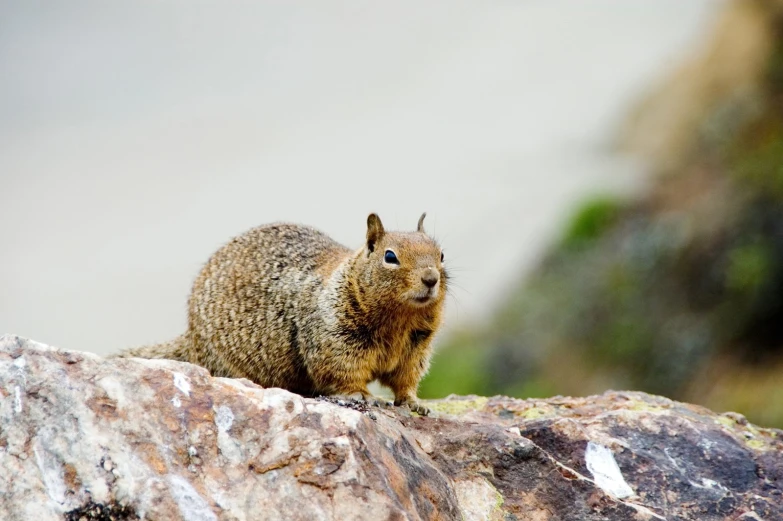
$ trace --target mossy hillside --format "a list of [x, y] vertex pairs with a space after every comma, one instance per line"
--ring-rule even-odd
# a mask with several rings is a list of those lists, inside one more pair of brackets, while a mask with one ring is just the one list
[[613, 388], [637, 389], [702, 403], [718, 410], [738, 409], [761, 424], [783, 426], [783, 399], [779, 399], [783, 377], [783, 34], [781, 30], [757, 99], [737, 105], [754, 108], [750, 111], [719, 109], [722, 117], [707, 117], [698, 146], [680, 171], [661, 179], [648, 196], [630, 203], [603, 197], [592, 199], [576, 210], [557, 245], [533, 274], [518, 284], [487, 325], [446, 340], [435, 359], [431, 374], [422, 384], [423, 396], [438, 396], [445, 392], [497, 393], [524, 397], [558, 394], [590, 394]]

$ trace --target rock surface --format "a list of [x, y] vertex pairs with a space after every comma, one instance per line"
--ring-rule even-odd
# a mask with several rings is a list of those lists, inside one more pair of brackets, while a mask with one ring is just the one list
[[177, 362], [102, 358], [84, 353], [59, 350], [14, 336], [0, 337], [0, 520], [28, 521], [96, 519], [235, 520], [413, 520], [420, 519], [513, 520], [744, 519], [783, 520], [783, 431], [757, 428], [738, 414], [717, 415], [706, 409], [640, 393], [609, 392], [600, 396], [538, 400], [467, 397], [428, 402], [436, 417], [420, 418], [396, 409], [389, 410], [301, 397], [278, 389], [263, 389], [248, 381], [214, 378], [197, 366]]

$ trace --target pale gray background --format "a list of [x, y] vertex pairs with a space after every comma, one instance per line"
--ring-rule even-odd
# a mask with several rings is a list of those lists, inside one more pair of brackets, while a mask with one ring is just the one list
[[316, 225], [353, 248], [362, 243], [367, 212], [379, 212], [387, 228], [413, 228], [422, 210], [429, 212], [427, 226], [442, 242], [457, 285], [447, 307], [450, 326], [482, 318], [512, 280], [534, 265], [577, 201], [593, 193], [633, 193], [644, 181], [644, 165], [610, 153], [617, 126], [632, 103], [686, 57], [709, 29], [722, 2], [701, 0], [398, 2], [205, 2], [179, 1], [84, 2], [0, 2], [0, 331], [17, 333], [66, 348], [107, 353], [126, 346], [171, 338], [184, 330], [186, 299], [193, 278], [211, 253], [232, 236], [261, 223], [286, 220]]

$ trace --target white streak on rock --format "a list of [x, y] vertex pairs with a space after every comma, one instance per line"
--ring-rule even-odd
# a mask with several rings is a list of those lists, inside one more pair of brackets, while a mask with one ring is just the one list
[[184, 394], [189, 397], [191, 388], [190, 383], [187, 377], [183, 374], [178, 372], [174, 372], [174, 385]]
[[685, 473], [685, 469], [682, 468], [677, 460], [675, 460], [669, 453], [670, 449], [667, 447], [668, 448], [664, 448], [664, 453], [675, 468], [682, 473]]
[[25, 369], [27, 364], [25, 358], [20, 356], [13, 361], [13, 365], [17, 368], [16, 370], [16, 374], [20, 380], [21, 380], [22, 384], [26, 386], [27, 382], [27, 378]]
[[201, 497], [189, 482], [180, 476], [173, 475], [169, 477], [170, 491], [180, 510], [183, 519], [190, 521], [218, 521], [216, 516], [205, 499]]
[[711, 490], [728, 491], [728, 489], [718, 482], [707, 478], [701, 478], [701, 484], [691, 481], [690, 482], [691, 485], [697, 488], [707, 489]]
[[702, 482], [705, 487], [713, 489], [717, 489], [725, 491], [729, 490], [728, 489], [719, 483], [713, 480], [706, 478], [702, 478]]
[[41, 477], [47, 493], [52, 500], [60, 504], [65, 502], [66, 487], [63, 478], [63, 471], [62, 466], [58, 460], [45, 449], [36, 445], [33, 449], [37, 465], [41, 473]]
[[177, 408], [181, 407], [181, 401], [179, 397], [178, 396], [174, 396], [171, 400], [172, 405]]
[[586, 465], [588, 469], [593, 475], [596, 485], [609, 494], [619, 499], [627, 498], [633, 495], [634, 493], [630, 486], [626, 482], [612, 453], [609, 449], [603, 446], [592, 442], [588, 442], [585, 454]]
[[114, 377], [104, 377], [96, 382], [100, 387], [104, 389], [109, 397], [116, 402], [119, 408], [125, 408], [127, 404], [123, 385]]
[[215, 423], [218, 429], [218, 434], [217, 438], [219, 451], [228, 461], [234, 464], [238, 464], [244, 460], [243, 450], [239, 443], [230, 436], [228, 432], [233, 424], [234, 420], [234, 415], [230, 408], [226, 406], [219, 406], [215, 416]]
[[18, 414], [22, 412], [22, 408], [21, 391], [20, 386], [16, 385], [18, 386], [14, 386], [14, 411]]
[[229, 407], [225, 406], [219, 406], [215, 418], [215, 423], [220, 431], [227, 433], [230, 429], [233, 423], [234, 419], [233, 413]]
[[497, 518], [502, 514], [500, 510], [498, 498], [499, 494], [496, 489], [489, 484], [486, 480], [478, 478], [467, 480], [455, 480], [454, 485], [458, 501], [462, 514], [463, 521], [486, 521]]
[[666, 518], [654, 512], [645, 506], [634, 503], [627, 501], [623, 501], [622, 503], [636, 510], [640, 514], [639, 519], [659, 519], [663, 521], [667, 521]]

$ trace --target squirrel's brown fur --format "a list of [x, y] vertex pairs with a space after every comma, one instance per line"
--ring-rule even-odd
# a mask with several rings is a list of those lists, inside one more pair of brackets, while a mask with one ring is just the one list
[[386, 232], [377, 214], [370, 214], [365, 245], [353, 252], [313, 228], [291, 224], [274, 224], [255, 228], [233, 239], [214, 254], [196, 279], [190, 296], [187, 333], [170, 342], [121, 352], [122, 357], [168, 358], [191, 362], [208, 368], [215, 376], [245, 377], [265, 387], [281, 387], [304, 395], [343, 395], [371, 399], [367, 384], [376, 379], [393, 390], [396, 405], [407, 405], [420, 412], [428, 412], [415, 401], [418, 383], [429, 367], [433, 334], [440, 324], [448, 277], [442, 263], [442, 252], [438, 244], [423, 231], [423, 214], [416, 232]]

